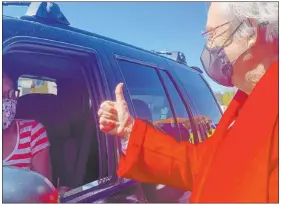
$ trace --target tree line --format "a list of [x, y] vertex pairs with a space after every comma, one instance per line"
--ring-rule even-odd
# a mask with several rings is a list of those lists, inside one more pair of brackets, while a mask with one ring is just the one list
[[215, 95], [220, 105], [227, 106], [228, 106], [234, 95], [235, 95], [236, 91], [227, 91], [223, 93], [215, 93]]

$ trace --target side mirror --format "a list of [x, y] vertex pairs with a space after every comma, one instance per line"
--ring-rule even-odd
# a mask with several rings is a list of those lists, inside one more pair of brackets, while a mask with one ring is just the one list
[[28, 203], [33, 202], [31, 203], [53, 202], [51, 203], [57, 202], [58, 204], [59, 197], [57, 192], [55, 188], [49, 180], [43, 176], [35, 172], [29, 170], [12, 167], [8, 167], [4, 166], [3, 169], [3, 203]]

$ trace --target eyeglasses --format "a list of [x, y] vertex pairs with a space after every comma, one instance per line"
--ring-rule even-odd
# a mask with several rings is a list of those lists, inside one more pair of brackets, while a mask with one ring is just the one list
[[9, 91], [2, 93], [2, 97], [5, 99], [12, 99], [14, 100], [18, 98], [20, 93], [20, 90], [18, 89], [10, 89]]
[[[219, 28], [224, 26], [232, 22], [233, 21], [230, 21], [213, 28], [210, 30], [203, 32], [202, 31], [202, 36], [206, 36], [204, 37], [207, 38], [207, 43], [213, 43], [210, 41], [215, 39], [213, 37], [212, 40], [209, 36], [209, 33], [213, 31], [215, 31]], [[241, 26], [244, 22], [241, 22], [235, 29], [232, 33], [225, 41], [222, 45], [221, 47], [227, 46], [227, 44], [231, 43], [230, 40], [231, 40], [233, 35]], [[217, 33], [214, 33], [211, 35], [217, 37], [222, 35], [227, 31], [225, 31], [223, 32], [218, 35], [215, 34]]]
[[[213, 36], [217, 37], [219, 36], [216, 36], [216, 31], [220, 28], [224, 26], [229, 24], [231, 21], [229, 21], [225, 23], [217, 26], [209, 30], [205, 31], [204, 31], [201, 33], [204, 38], [205, 38], [208, 43], [212, 40], [214, 40]], [[222, 32], [220, 35], [224, 34], [226, 32]]]
[[224, 26], [230, 23], [232, 21], [228, 21], [230, 22], [227, 22], [223, 24], [217, 26], [209, 30], [202, 32], [202, 36], [203, 36], [213, 31], [218, 29], [219, 28]]

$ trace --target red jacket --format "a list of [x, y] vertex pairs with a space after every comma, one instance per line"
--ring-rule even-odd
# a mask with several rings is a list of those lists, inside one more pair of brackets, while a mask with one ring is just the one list
[[[179, 143], [171, 137], [156, 130], [152, 127], [137, 119], [132, 131], [126, 155], [121, 156], [118, 172], [118, 176], [129, 178], [143, 182], [155, 183], [169, 185], [182, 189], [192, 191], [190, 202], [278, 202], [278, 171], [279, 167], [278, 158], [278, 62], [275, 62], [268, 70], [249, 96], [240, 91], [235, 96], [221, 120], [213, 136], [205, 141], [196, 146], [184, 141]], [[234, 124], [230, 129], [229, 126], [235, 120]]]

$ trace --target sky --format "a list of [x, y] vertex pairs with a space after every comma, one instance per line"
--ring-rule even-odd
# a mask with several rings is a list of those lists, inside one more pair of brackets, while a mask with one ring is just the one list
[[[205, 40], [201, 34], [205, 29], [205, 25], [207, 17], [208, 3], [204, 2], [57, 2], [66, 17], [69, 21], [72, 27], [75, 27], [128, 43], [147, 50], [157, 50], [180, 51], [185, 54], [188, 65], [202, 67], [200, 60], [200, 55], [205, 44]], [[4, 15], [20, 17], [25, 13], [27, 7], [5, 6], [3, 10]], [[214, 82], [204, 74], [205, 77], [215, 92], [222, 92], [232, 90], [221, 86]]]

